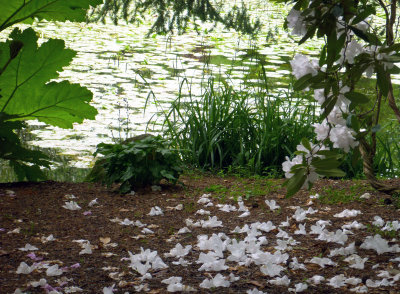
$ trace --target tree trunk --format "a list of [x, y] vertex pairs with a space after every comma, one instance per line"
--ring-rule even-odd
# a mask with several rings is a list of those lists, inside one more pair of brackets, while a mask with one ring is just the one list
[[367, 143], [365, 139], [361, 139], [360, 142], [359, 148], [363, 161], [363, 170], [366, 177], [370, 185], [375, 189], [381, 192], [391, 195], [395, 194], [400, 192], [400, 186], [391, 186], [386, 184], [382, 181], [376, 178], [373, 167], [374, 149]]

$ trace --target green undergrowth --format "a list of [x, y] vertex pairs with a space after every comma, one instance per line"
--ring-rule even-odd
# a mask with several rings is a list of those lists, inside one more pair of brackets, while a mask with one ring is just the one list
[[320, 193], [319, 191], [319, 195], [318, 201], [324, 204], [346, 204], [357, 201], [361, 201], [360, 197], [365, 193], [373, 191], [371, 187], [357, 180], [353, 180], [351, 186], [346, 187], [342, 188], [338, 188], [333, 186], [324, 187]]
[[281, 188], [281, 184], [278, 180], [261, 177], [255, 178], [235, 178], [228, 181], [226, 185], [220, 184], [211, 184], [204, 188], [202, 192], [206, 193], [210, 193], [212, 197], [218, 198], [222, 203], [229, 199], [234, 199], [236, 202], [240, 197], [244, 200], [253, 200], [259, 198], [263, 198], [267, 196], [272, 193], [277, 192]]
[[184, 96], [182, 85], [177, 99], [171, 103], [171, 107], [164, 116], [163, 131], [164, 135], [180, 153], [185, 163], [206, 170], [245, 171], [250, 174], [283, 176], [281, 166], [286, 156], [290, 155], [303, 136], [311, 139], [314, 135], [312, 125], [316, 120], [316, 114], [314, 105], [309, 103], [307, 99], [300, 99], [287, 91], [283, 91], [273, 94], [269, 94], [266, 80], [264, 88], [247, 88], [236, 90], [224, 80], [220, 84], [211, 78], [202, 88], [202, 95], [198, 97], [193, 96], [190, 92]]

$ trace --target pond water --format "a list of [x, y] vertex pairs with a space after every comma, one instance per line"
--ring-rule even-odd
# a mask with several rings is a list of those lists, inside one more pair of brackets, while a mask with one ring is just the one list
[[[204, 25], [204, 30], [200, 35], [193, 31], [183, 35], [154, 36], [146, 37], [151, 23], [138, 26], [126, 25], [71, 23], [57, 23], [41, 22], [34, 25], [34, 29], [39, 33], [42, 41], [52, 38], [60, 38], [65, 40], [66, 46], [77, 51], [77, 55], [70, 66], [60, 74], [60, 78], [88, 87], [94, 94], [92, 105], [98, 109], [96, 120], [88, 120], [81, 124], [76, 124], [73, 129], [61, 129], [34, 122], [30, 123], [36, 138], [29, 143], [42, 147], [56, 148], [58, 154], [66, 156], [72, 160], [70, 164], [76, 167], [86, 167], [91, 166], [96, 145], [101, 142], [112, 142], [113, 138], [125, 137], [128, 128], [128, 136], [133, 136], [144, 132], [148, 121], [157, 113], [168, 108], [169, 101], [176, 99], [182, 80], [186, 79], [191, 86], [191, 92], [195, 95], [201, 92], [201, 82], [212, 76], [228, 77], [231, 84], [241, 88], [245, 80], [255, 84], [261, 82], [251, 75], [258, 67], [257, 57], [265, 60], [265, 67], [271, 91], [276, 92], [286, 88], [290, 79], [290, 68], [288, 63], [297, 52], [314, 55], [321, 44], [317, 42], [309, 42], [299, 47], [293, 38], [283, 28], [284, 17], [287, 13], [287, 7], [258, 0], [246, 1], [253, 16], [258, 17], [265, 26], [255, 40], [232, 31], [227, 31], [218, 26], [213, 32], [207, 32], [208, 27]], [[144, 113], [146, 100], [148, 104]]]

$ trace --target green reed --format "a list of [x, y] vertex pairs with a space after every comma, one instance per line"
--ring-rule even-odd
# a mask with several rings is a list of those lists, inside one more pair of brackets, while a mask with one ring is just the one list
[[266, 88], [260, 88], [250, 87], [237, 91], [225, 81], [218, 83], [212, 78], [203, 87], [201, 97], [195, 97], [190, 94], [186, 96], [182, 94], [182, 87], [176, 100], [172, 102], [169, 110], [165, 116], [163, 128], [164, 134], [180, 152], [182, 157], [186, 163], [204, 169], [244, 169], [253, 174], [268, 174], [281, 175], [281, 165], [286, 156], [290, 155], [300, 141], [302, 137], [313, 138], [313, 132], [312, 123], [316, 121], [315, 105], [307, 104], [305, 99], [294, 98], [289, 90], [274, 94], [270, 94]]

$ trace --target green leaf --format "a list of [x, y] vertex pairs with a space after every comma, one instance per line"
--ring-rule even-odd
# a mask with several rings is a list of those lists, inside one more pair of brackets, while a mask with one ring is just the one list
[[331, 168], [333, 169], [316, 169], [315, 172], [321, 175], [323, 175], [329, 177], [343, 177], [347, 174], [341, 170], [336, 168]]
[[307, 138], [304, 138], [304, 136], [301, 140], [302, 145], [308, 150], [311, 151], [312, 149], [310, 143]]
[[344, 94], [346, 98], [350, 100], [352, 103], [359, 104], [363, 104], [368, 103], [370, 99], [365, 95], [361, 93], [355, 92], [348, 92]]
[[351, 24], [354, 25], [358, 24], [360, 22], [365, 20], [368, 16], [373, 15], [376, 13], [375, 9], [373, 6], [369, 5], [367, 7], [357, 15], [356, 16], [352, 21]]
[[298, 42], [299, 45], [303, 44], [306, 40], [311, 39], [314, 35], [317, 27], [315, 26], [317, 25], [312, 25], [307, 31], [303, 38]]
[[359, 148], [354, 148], [352, 154], [351, 163], [353, 168], [355, 168], [359, 161], [361, 157], [361, 152], [360, 154]]
[[325, 159], [318, 158], [314, 158], [312, 161], [311, 165], [315, 167], [316, 169], [320, 169], [325, 170], [337, 168], [339, 165], [340, 167], [341, 162], [334, 157], [329, 157], [331, 158], [323, 158]]
[[328, 98], [324, 102], [321, 107], [324, 109], [322, 114], [320, 118], [322, 120], [324, 120], [330, 113], [336, 104], [338, 98], [333, 96]]
[[380, 48], [379, 52], [382, 53], [389, 53], [394, 51], [397, 52], [400, 50], [400, 43], [396, 43], [387, 47]]
[[360, 125], [356, 115], [351, 114], [347, 117], [346, 121], [346, 125], [351, 128], [355, 130], [357, 133], [360, 129]]
[[389, 81], [387, 77], [387, 74], [385, 70], [383, 65], [379, 64], [378, 63], [376, 67], [377, 73], [377, 83], [380, 90], [383, 96], [387, 96], [389, 91]]
[[[37, 119], [46, 123], [65, 128], [70, 128], [74, 122], [82, 122], [85, 118], [90, 119], [94, 119], [97, 112], [95, 108], [89, 105], [93, 95], [88, 89], [77, 84], [71, 84], [65, 81], [59, 83], [53, 82], [44, 84], [50, 80], [58, 77], [58, 73], [62, 68], [70, 63], [75, 54], [74, 50], [66, 49], [62, 40], [50, 40], [43, 44], [38, 49], [36, 33], [31, 29], [27, 29], [23, 33], [16, 29], [12, 32], [11, 37], [15, 40], [21, 41], [24, 45], [16, 58], [11, 61], [8, 66], [0, 77], [0, 87], [3, 96], [0, 100], [0, 112], [5, 112], [10, 115], [16, 115], [21, 119]], [[12, 40], [5, 43], [0, 43], [0, 52], [8, 52], [5, 49]], [[4, 60], [9, 58], [0, 58], [0, 69], [4, 64]]]
[[319, 150], [316, 154], [318, 155], [322, 155], [328, 157], [335, 157], [337, 158], [341, 156], [338, 152], [338, 151], [334, 149], [332, 150]]
[[319, 65], [321, 67], [325, 64], [327, 56], [327, 47], [328, 46], [324, 45], [320, 54]]
[[373, 34], [366, 32], [364, 32], [351, 25], [349, 25], [349, 27], [358, 37], [371, 44], [372, 45], [381, 45], [381, 41], [378, 38], [378, 37]]
[[304, 76], [297, 80], [293, 86], [293, 88], [295, 91], [299, 91], [303, 90], [309, 86], [310, 85], [310, 81], [312, 77], [312, 75], [311, 73]]
[[293, 176], [284, 183], [285, 186], [287, 186], [287, 189], [286, 198], [289, 198], [299, 191], [305, 182], [307, 178], [307, 176], [305, 174], [305, 169], [303, 168], [299, 169], [298, 169]]
[[68, 20], [71, 21], [82, 22], [86, 20], [86, 11], [90, 6], [94, 7], [102, 3], [102, 0], [11, 0], [13, 1], [5, 0], [0, 0], [0, 31], [14, 24], [23, 22], [28, 23], [32, 22], [33, 18], [44, 19], [51, 21], [64, 21]]

